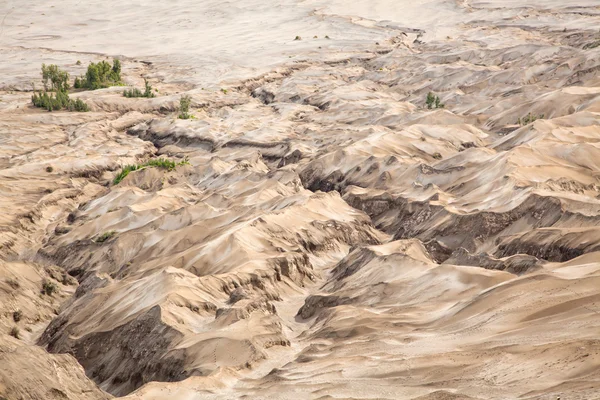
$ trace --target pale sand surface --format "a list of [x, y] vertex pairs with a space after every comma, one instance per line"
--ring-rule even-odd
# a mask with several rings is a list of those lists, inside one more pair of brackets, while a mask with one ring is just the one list
[[[6, 0], [0, 8], [0, 399], [102, 399], [118, 397], [134, 400], [271, 399], [600, 399], [600, 32], [600, 2], [544, 0], [282, 1], [272, 4], [256, 1], [33, 1], [26, 3]], [[55, 63], [74, 76], [84, 73], [88, 62], [121, 57], [124, 83], [140, 87], [146, 77], [158, 91], [154, 99], [124, 99], [121, 87], [71, 93], [91, 105], [90, 113], [46, 112], [30, 106], [31, 82], [40, 87], [39, 64]], [[158, 157], [190, 162], [171, 171], [150, 167], [131, 173], [119, 184], [112, 183], [121, 166]], [[193, 120], [176, 118], [181, 94], [191, 95]], [[445, 108], [428, 110], [424, 101], [429, 91], [439, 94]], [[53, 296], [39, 294], [45, 281], [57, 286]], [[528, 114], [542, 117], [531, 124], [517, 124]], [[16, 325], [20, 331], [18, 340], [7, 333]], [[107, 231], [115, 233], [105, 242], [96, 240]]]

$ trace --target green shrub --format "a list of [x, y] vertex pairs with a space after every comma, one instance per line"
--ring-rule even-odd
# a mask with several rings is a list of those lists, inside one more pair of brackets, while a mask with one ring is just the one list
[[172, 160], [164, 158], [150, 160], [142, 164], [130, 165], [125, 165], [115, 178], [113, 182], [115, 185], [120, 183], [130, 172], [142, 169], [146, 167], [155, 167], [165, 169], [168, 171], [174, 170], [177, 166], [186, 165], [190, 164], [187, 158], [182, 161], [178, 163]]
[[152, 88], [148, 81], [144, 79], [145, 84], [145, 88], [144, 92], [136, 88], [128, 89], [130, 90], [125, 90], [123, 93], [124, 97], [133, 98], [142, 97], [151, 98], [155, 97], [154, 93], [152, 92]]
[[45, 92], [34, 93], [32, 96], [32, 104], [37, 107], [45, 109], [49, 111], [57, 111], [62, 109], [66, 109], [70, 111], [75, 111], [84, 112], [89, 111], [89, 107], [86, 103], [79, 99], [73, 100], [68, 97], [68, 93], [63, 91], [59, 91], [55, 93], [44, 91]]
[[180, 112], [178, 118], [183, 119], [188, 119], [192, 117], [189, 113], [189, 109], [191, 102], [191, 97], [187, 95], [185, 95], [180, 98]]
[[75, 88], [83, 88], [93, 90], [119, 85], [121, 84], [121, 64], [119, 60], [115, 59], [112, 66], [104, 60], [97, 63], [90, 63], [87, 70], [86, 74], [80, 78], [76, 78], [74, 84]]
[[62, 71], [55, 65], [48, 65], [42, 64], [42, 77], [45, 91], [36, 93], [34, 87], [34, 93], [32, 96], [32, 104], [36, 107], [43, 108], [50, 111], [65, 109], [72, 111], [89, 111], [87, 104], [78, 99], [74, 101], [69, 98], [68, 93], [69, 85], [68, 81], [69, 77], [68, 73]]
[[434, 93], [430, 92], [428, 92], [426, 100], [426, 104], [428, 109], [436, 108], [444, 108], [445, 105], [440, 100], [439, 96], [434, 95]]
[[21, 310], [17, 310], [13, 312], [13, 321], [17, 323], [22, 319], [22, 316], [23, 314]]
[[118, 184], [119, 183], [131, 172], [139, 169], [143, 167], [139, 165], [127, 165], [122, 168], [122, 169], [120, 173], [116, 176], [113, 182], [114, 184]]
[[152, 92], [152, 88], [150, 84], [147, 79], [144, 78], [145, 89], [144, 92], [144, 97], [149, 98], [155, 97], [154, 93]]
[[70, 111], [84, 112], [88, 112], [89, 111], [89, 107], [86, 103], [79, 99], [75, 99], [77, 100], [70, 100], [68, 104], [67, 109]]
[[17, 339], [20, 339], [20, 331], [18, 327], [15, 326], [11, 328], [9, 332], [9, 335]]
[[42, 294], [51, 296], [58, 291], [58, 288], [56, 284], [48, 280], [44, 280], [42, 283], [42, 288], [41, 292]]
[[537, 115], [533, 114], [532, 115], [530, 111], [526, 116], [522, 118], [518, 118], [517, 123], [519, 125], [524, 126], [530, 124], [539, 119], [543, 119], [544, 118], [544, 114]]
[[438, 160], [442, 159], [442, 155], [438, 152], [436, 152], [431, 156], [435, 159]]
[[108, 231], [98, 236], [94, 241], [97, 243], [102, 243], [106, 241], [116, 235], [116, 231]]
[[143, 97], [143, 92], [136, 88], [131, 88], [133, 89], [128, 89], [124, 90], [123, 95], [124, 97], [131, 98]]

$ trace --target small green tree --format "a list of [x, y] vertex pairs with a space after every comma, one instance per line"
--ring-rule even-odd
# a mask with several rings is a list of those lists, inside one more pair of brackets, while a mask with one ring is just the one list
[[150, 84], [147, 79], [144, 78], [145, 89], [144, 93], [144, 97], [149, 98], [151, 98], [155, 96], [153, 92], [152, 93], [152, 88]]
[[435, 95], [431, 92], [430, 91], [427, 95], [426, 100], [426, 104], [428, 109], [430, 109], [433, 107], [435, 100]]
[[181, 119], [188, 119], [192, 117], [189, 113], [189, 109], [191, 102], [191, 98], [189, 95], [185, 95], [180, 98], [180, 112], [178, 117]]
[[[66, 92], [69, 88], [69, 76], [67, 72], [59, 69], [58, 66], [53, 64], [49, 65], [42, 64], [42, 77], [44, 88], [46, 91], [50, 90], [58, 92], [58, 91], [62, 91]], [[48, 83], [50, 83], [50, 87], [49, 89]]]
[[120, 60], [116, 59], [114, 59], [112, 68], [111, 77], [114, 81], [118, 81], [117, 82], [121, 80], [121, 64]]
[[426, 104], [428, 109], [436, 108], [444, 108], [445, 105], [441, 102], [440, 98], [430, 91], [427, 95], [426, 100]]

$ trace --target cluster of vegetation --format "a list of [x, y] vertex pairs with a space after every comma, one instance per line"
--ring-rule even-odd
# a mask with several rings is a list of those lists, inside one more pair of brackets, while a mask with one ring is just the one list
[[121, 64], [118, 59], [114, 59], [112, 67], [107, 61], [101, 61], [97, 63], [90, 63], [87, 70], [86, 75], [76, 78], [74, 83], [74, 87], [83, 89], [94, 90], [111, 86], [121, 85]]
[[426, 102], [427, 108], [430, 109], [444, 108], [445, 105], [443, 104], [438, 96], [431, 92], [430, 91], [427, 95]]
[[191, 102], [191, 97], [187, 95], [185, 95], [180, 98], [180, 112], [178, 116], [178, 118], [183, 119], [189, 119], [193, 117], [190, 113], [189, 115], [189, 110]]
[[152, 92], [152, 88], [148, 81], [144, 79], [145, 86], [145, 90], [143, 92], [137, 88], [130, 89], [128, 90], [124, 90], [123, 95], [124, 97], [131, 98], [143, 97], [147, 98], [151, 98], [155, 97], [154, 93]]
[[80, 99], [73, 100], [69, 98], [68, 94], [69, 86], [69, 76], [67, 72], [61, 70], [55, 65], [48, 65], [42, 64], [42, 79], [45, 91], [36, 93], [34, 87], [34, 93], [32, 96], [32, 104], [37, 107], [43, 108], [50, 111], [65, 109], [72, 111], [77, 111], [84, 112], [89, 111], [88, 105]]
[[128, 165], [124, 166], [119, 174], [115, 178], [113, 182], [115, 185], [121, 182], [130, 172], [142, 169], [148, 167], [155, 167], [163, 169], [170, 171], [174, 170], [177, 166], [186, 165], [190, 164], [187, 158], [180, 162], [177, 162], [164, 158], [150, 160], [142, 164], [138, 164]]
[[94, 241], [97, 243], [102, 243], [106, 241], [116, 235], [116, 231], [108, 231], [98, 236]]
[[537, 115], [533, 114], [532, 115], [530, 111], [526, 116], [522, 118], [518, 118], [517, 123], [519, 125], [524, 126], [530, 124], [539, 119], [543, 119], [544, 118], [544, 114]]
[[58, 292], [58, 286], [54, 283], [50, 281], [46, 280], [42, 281], [42, 286], [41, 293], [45, 295], [51, 296], [55, 293]]
[[49, 111], [52, 111], [64, 109], [71, 111], [85, 112], [89, 111], [89, 106], [80, 99], [73, 100], [68, 97], [68, 93], [63, 91], [59, 91], [53, 94], [46, 91], [38, 93], [34, 93], [32, 97], [32, 104], [37, 107], [43, 108]]

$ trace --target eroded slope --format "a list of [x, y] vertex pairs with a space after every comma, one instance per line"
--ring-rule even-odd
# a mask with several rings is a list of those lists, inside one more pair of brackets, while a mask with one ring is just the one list
[[[359, 26], [360, 42], [318, 38], [295, 49], [304, 56], [251, 79], [230, 79], [222, 88], [193, 86], [203, 78], [182, 82], [195, 70], [165, 63], [164, 54], [157, 55], [158, 64], [125, 60], [125, 82], [139, 85], [142, 76], [151, 77], [160, 94], [155, 99], [125, 99], [120, 87], [74, 94], [91, 104], [91, 113], [41, 112], [28, 106], [28, 93], [3, 92], [0, 122], [6, 131], [0, 172], [2, 217], [2, 295], [7, 298], [0, 323], [8, 333], [14, 311], [22, 309], [27, 318], [16, 325], [32, 329], [18, 341], [3, 334], [0, 342], [30, 354], [9, 360], [11, 374], [1, 375], [0, 388], [10, 395], [41, 398], [48, 393], [74, 398], [85, 392], [92, 398], [129, 395], [131, 399], [239, 398], [552, 398], [560, 394], [586, 399], [597, 398], [600, 346], [597, 339], [598, 317], [600, 186], [600, 54], [597, 6], [584, 2], [572, 8], [532, 1], [520, 7], [494, 2], [461, 1], [447, 7], [448, 22], [438, 24], [408, 8], [424, 31], [382, 21], [375, 6], [360, 18], [330, 18], [339, 6], [335, 1], [306, 18], [326, 18], [319, 26]], [[160, 156], [189, 162], [170, 171], [148, 167], [133, 172], [117, 185], [112, 180], [121, 166]], [[72, 383], [55, 388], [43, 362], [57, 359]], [[177, 104], [183, 91], [191, 96], [194, 120], [177, 120]], [[41, 385], [24, 380], [22, 392], [15, 392], [16, 370], [39, 371]], [[444, 108], [428, 109], [424, 102], [429, 91], [439, 96]], [[35, 341], [53, 353], [69, 353], [85, 368], [85, 378], [71, 356], [47, 354], [29, 344]], [[60, 289], [53, 295], [38, 294], [45, 278]], [[20, 55], [37, 60], [44, 52], [14, 49]], [[9, 84], [22, 89], [27, 79], [16, 77]], [[74, 56], [65, 52], [53, 52], [58, 61]], [[22, 291], [17, 291], [12, 279], [23, 280]], [[72, 60], [65, 68], [80, 70]], [[76, 55], [94, 60], [95, 54]]]

